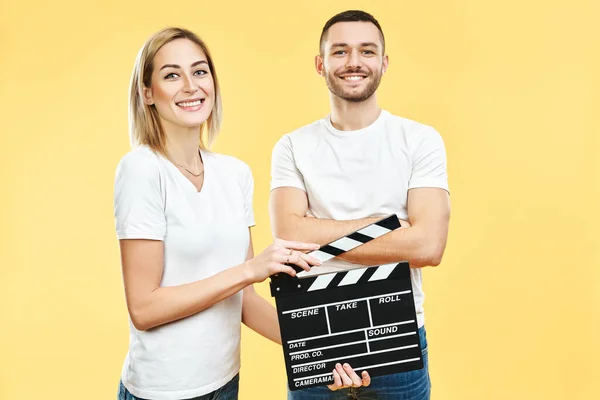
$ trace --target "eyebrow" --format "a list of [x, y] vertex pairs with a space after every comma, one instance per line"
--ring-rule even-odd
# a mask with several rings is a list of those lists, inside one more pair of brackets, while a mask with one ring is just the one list
[[[162, 70], [166, 68], [173, 68], [180, 69], [182, 68], [178, 65], [174, 64], [165, 64], [159, 69]], [[192, 68], [198, 65], [203, 64], [208, 64], [207, 61], [203, 60], [199, 61], [197, 61], [192, 64], [191, 65]]]
[[[364, 42], [359, 45], [362, 47], [379, 47], [379, 45], [377, 43], [373, 42]], [[342, 47], [346, 47], [350, 46], [346, 43], [335, 43], [333, 44], [332, 44], [331, 48]]]

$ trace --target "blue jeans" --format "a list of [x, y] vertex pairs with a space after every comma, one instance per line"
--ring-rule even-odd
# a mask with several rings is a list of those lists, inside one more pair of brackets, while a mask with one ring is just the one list
[[[212, 392], [189, 400], [238, 400], [239, 382], [239, 374], [238, 374], [222, 387]], [[137, 397], [131, 394], [124, 386], [121, 381], [119, 386], [119, 390], [117, 400], [146, 400]]]
[[428, 362], [427, 345], [425, 327], [420, 327], [419, 333], [422, 349], [424, 368], [417, 370], [372, 378], [369, 387], [350, 388], [332, 391], [327, 386], [323, 386], [293, 391], [288, 391], [288, 400], [400, 400], [430, 400], [431, 384], [428, 369]]

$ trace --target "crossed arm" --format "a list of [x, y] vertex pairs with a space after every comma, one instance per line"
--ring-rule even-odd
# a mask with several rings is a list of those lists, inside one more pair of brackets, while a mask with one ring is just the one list
[[[343, 254], [337, 258], [354, 263], [365, 265], [378, 265], [403, 261], [408, 261], [413, 268], [439, 265], [446, 245], [449, 224], [450, 208], [448, 191], [438, 188], [415, 188], [408, 191], [408, 211], [409, 221], [400, 221], [403, 227]], [[271, 225], [275, 236], [282, 239], [316, 243], [323, 245], [377, 221], [382, 218], [370, 218], [342, 221], [307, 217], [308, 201], [306, 193], [301, 189], [290, 187], [280, 187], [271, 191], [270, 206]]]

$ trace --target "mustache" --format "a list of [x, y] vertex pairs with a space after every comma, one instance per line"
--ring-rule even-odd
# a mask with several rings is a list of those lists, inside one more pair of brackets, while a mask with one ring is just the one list
[[356, 74], [362, 74], [368, 76], [372, 75], [373, 74], [369, 71], [364, 69], [359, 68], [357, 69], [348, 69], [341, 72], [336, 73], [336, 75]]

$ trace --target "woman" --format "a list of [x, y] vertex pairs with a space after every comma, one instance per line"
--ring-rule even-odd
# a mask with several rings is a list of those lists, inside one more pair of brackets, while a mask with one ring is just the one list
[[277, 273], [295, 274], [294, 269], [284, 264], [294, 264], [306, 270], [320, 262], [302, 252], [317, 249], [318, 245], [277, 240], [258, 256], [253, 257], [249, 227], [254, 225], [252, 205], [253, 181], [248, 165], [232, 157], [208, 152], [200, 134], [206, 132], [208, 145], [216, 137], [220, 126], [221, 102], [217, 77], [212, 59], [206, 45], [194, 34], [184, 29], [168, 28], [155, 34], [145, 43], [136, 60], [130, 90], [130, 127], [133, 150], [122, 158], [116, 173], [114, 206], [117, 234], [119, 239], [125, 291], [130, 320], [130, 346], [122, 371], [119, 399], [236, 399], [238, 390], [240, 327], [241, 322], [267, 338], [280, 343], [276, 314], [270, 304], [255, 293], [251, 285]]

